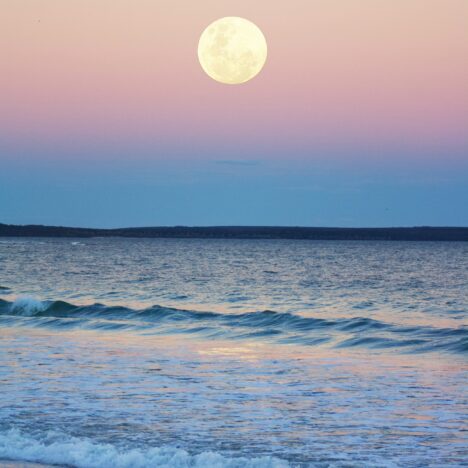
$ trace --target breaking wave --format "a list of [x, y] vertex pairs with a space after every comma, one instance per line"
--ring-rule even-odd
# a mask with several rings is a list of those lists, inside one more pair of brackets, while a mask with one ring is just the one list
[[148, 334], [190, 334], [215, 339], [263, 339], [285, 344], [319, 345], [326, 344], [340, 348], [364, 347], [374, 349], [400, 349], [404, 351], [418, 352], [441, 351], [460, 353], [468, 353], [468, 328], [464, 326], [453, 328], [441, 328], [426, 326], [402, 326], [362, 317], [344, 318], [333, 320], [303, 316], [267, 310], [237, 314], [226, 314], [165, 307], [157, 305], [144, 309], [137, 310], [122, 306], [109, 306], [98, 304], [80, 306], [61, 301], [40, 301], [30, 298], [20, 298], [13, 302], [0, 299], [0, 319], [2, 325], [46, 327], [56, 329], [86, 329], [108, 331], [131, 331]]
[[207, 467], [220, 468], [285, 468], [289, 466], [287, 462], [273, 457], [245, 458], [228, 458], [218, 453], [209, 451], [193, 455], [179, 448], [165, 447], [122, 449], [110, 444], [99, 444], [86, 439], [67, 436], [56, 432], [49, 432], [40, 438], [22, 434], [18, 429], [11, 429], [0, 434], [0, 459], [34, 462], [69, 466], [79, 468], [146, 468], [151, 466], [163, 468], [203, 468]]

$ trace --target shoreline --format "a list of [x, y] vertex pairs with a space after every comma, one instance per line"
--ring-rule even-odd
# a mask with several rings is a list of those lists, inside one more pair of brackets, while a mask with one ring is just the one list
[[68, 468], [64, 465], [56, 465], [46, 464], [35, 462], [22, 461], [16, 460], [0, 459], [0, 466], [3, 468]]
[[434, 227], [428, 226], [406, 227], [375, 227], [371, 228], [361, 227], [357, 228], [333, 227], [268, 226], [188, 226], [156, 227], [137, 227], [109, 229], [37, 225], [10, 225], [0, 223], [0, 237], [75, 238], [147, 238], [170, 239], [227, 239], [272, 240], [279, 239], [288, 240], [371, 241], [468, 241], [468, 227]]

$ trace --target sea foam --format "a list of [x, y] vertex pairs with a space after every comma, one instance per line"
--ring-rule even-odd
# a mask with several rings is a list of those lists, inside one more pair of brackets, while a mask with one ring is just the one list
[[230, 458], [214, 452], [204, 452], [193, 456], [184, 450], [170, 447], [157, 447], [146, 449], [132, 449], [126, 450], [120, 449], [110, 444], [98, 444], [86, 439], [67, 436], [56, 432], [48, 432], [45, 436], [37, 437], [26, 435], [15, 429], [11, 429], [5, 432], [0, 433], [0, 458], [6, 459], [72, 466], [78, 468], [145, 468], [153, 466], [160, 468], [207, 468], [285, 468], [290, 466], [287, 462], [274, 457], [244, 458]]

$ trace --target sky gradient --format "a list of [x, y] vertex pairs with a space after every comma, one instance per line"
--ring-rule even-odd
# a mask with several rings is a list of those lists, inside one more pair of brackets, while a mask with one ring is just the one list
[[[0, 163], [0, 222], [60, 224], [103, 227], [181, 224], [287, 224], [343, 226], [408, 225], [468, 225], [468, 2], [464, 0], [301, 0], [278, 1], [204, 0], [200, 2], [173, 0], [0, 0]], [[266, 37], [270, 54], [264, 69], [253, 81], [231, 87], [213, 81], [201, 70], [196, 53], [199, 36], [208, 24], [222, 16], [242, 16], [259, 25]]]

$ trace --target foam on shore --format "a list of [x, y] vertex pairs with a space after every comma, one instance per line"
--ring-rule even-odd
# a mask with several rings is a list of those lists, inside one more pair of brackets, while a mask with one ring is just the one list
[[86, 439], [77, 438], [54, 432], [50, 432], [40, 438], [26, 435], [15, 429], [11, 429], [5, 432], [0, 433], [0, 459], [12, 460], [11, 468], [33, 468], [35, 465], [27, 465], [22, 461], [80, 468], [146, 468], [150, 466], [156, 466], [160, 468], [203, 468], [207, 467], [218, 468], [285, 468], [289, 466], [287, 462], [273, 457], [245, 458], [229, 458], [215, 452], [205, 452], [193, 455], [181, 449], [169, 447], [157, 447], [146, 449], [132, 449], [126, 450], [120, 449], [110, 444], [99, 444]]

